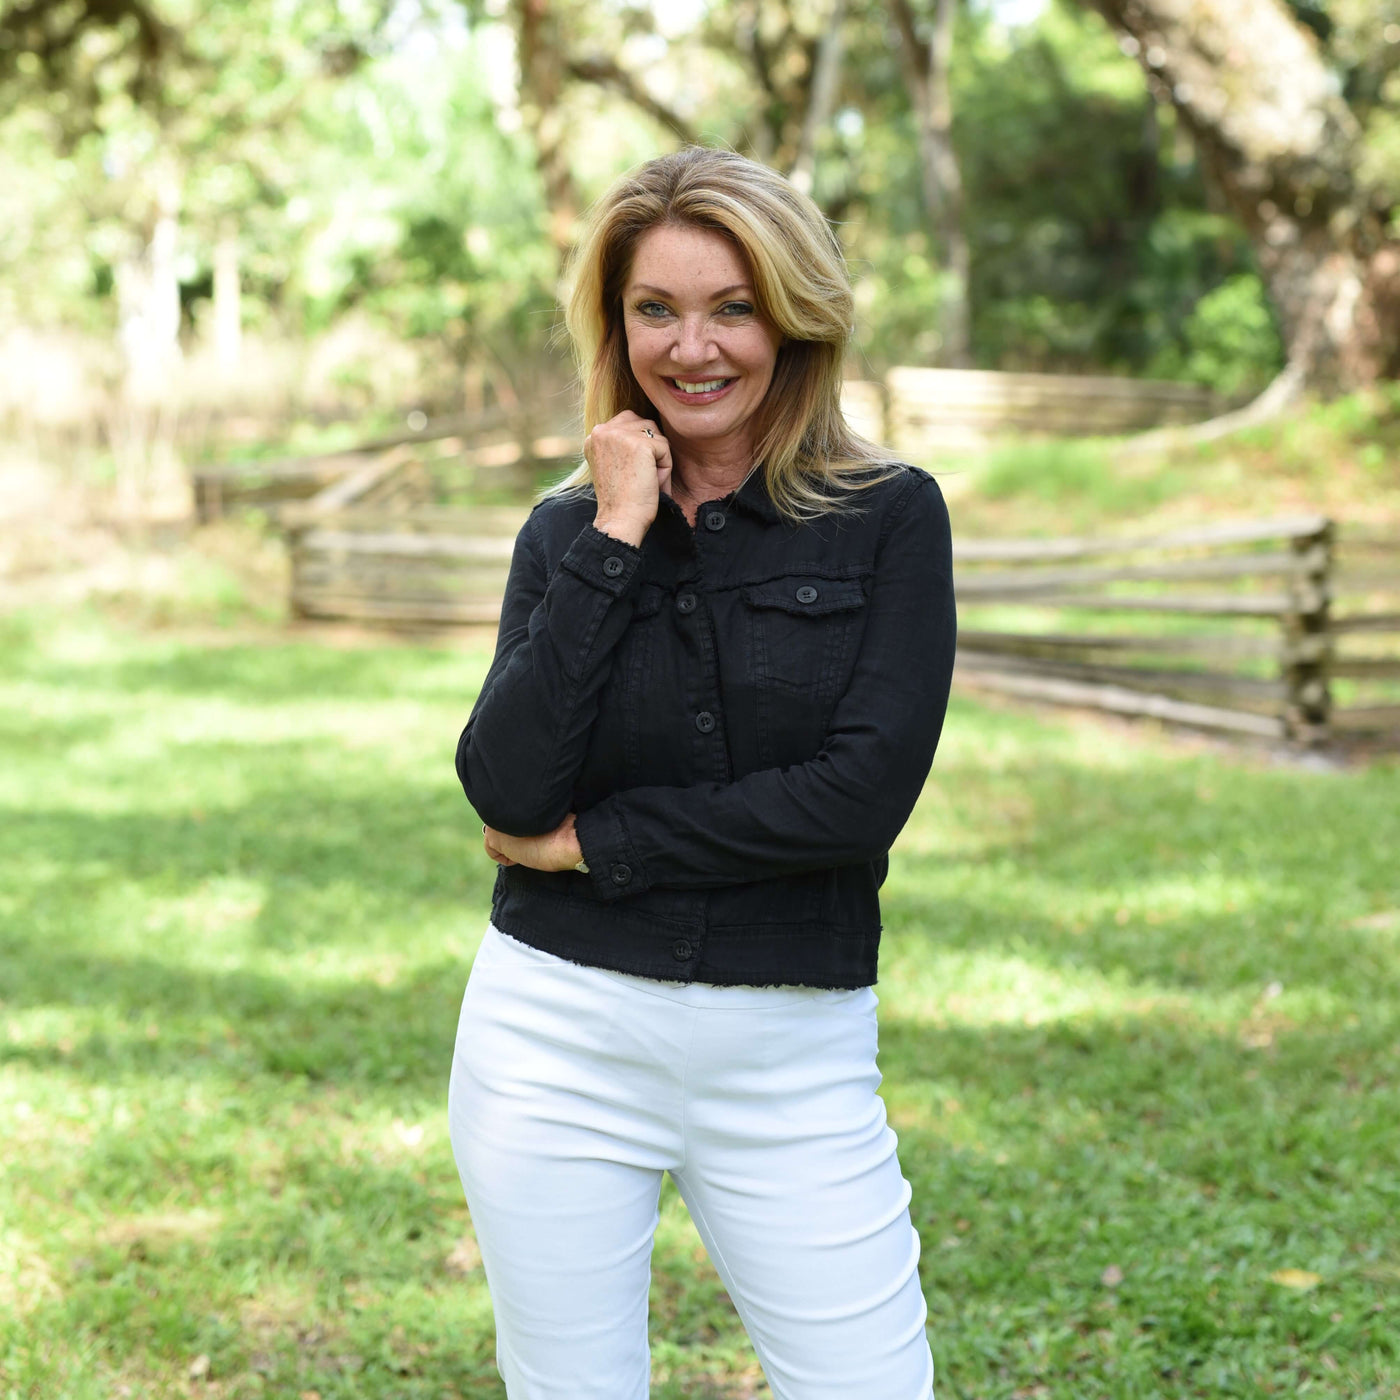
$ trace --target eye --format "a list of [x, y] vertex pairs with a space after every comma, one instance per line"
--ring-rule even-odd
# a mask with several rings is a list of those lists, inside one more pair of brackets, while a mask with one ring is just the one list
[[657, 319], [668, 314], [668, 309], [663, 302], [648, 300], [637, 304], [634, 309], [641, 316], [652, 319]]
[[753, 314], [753, 305], [743, 301], [733, 301], [725, 304], [721, 309], [723, 315], [731, 317], [738, 317]]

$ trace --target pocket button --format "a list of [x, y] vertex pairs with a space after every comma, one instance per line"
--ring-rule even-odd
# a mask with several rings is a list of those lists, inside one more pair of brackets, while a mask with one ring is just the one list
[[818, 594], [818, 590], [814, 587], [810, 585], [803, 585], [797, 589], [795, 595], [798, 602], [805, 604], [809, 604], [817, 600]]

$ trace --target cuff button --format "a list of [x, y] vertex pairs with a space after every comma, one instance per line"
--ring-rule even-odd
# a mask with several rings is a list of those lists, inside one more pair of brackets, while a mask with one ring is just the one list
[[625, 569], [624, 561], [619, 556], [608, 556], [603, 562], [603, 571], [606, 576], [614, 578], [620, 575]]
[[632, 877], [631, 867], [623, 863], [616, 863], [611, 868], [610, 873], [612, 881], [619, 886], [629, 883]]

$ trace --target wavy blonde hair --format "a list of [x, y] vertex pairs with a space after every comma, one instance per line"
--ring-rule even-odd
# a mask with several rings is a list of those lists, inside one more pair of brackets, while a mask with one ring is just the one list
[[[584, 387], [584, 432], [627, 409], [646, 417], [659, 417], [630, 370], [623, 319], [622, 294], [640, 238], [653, 227], [669, 224], [713, 230], [731, 239], [745, 258], [752, 276], [757, 309], [783, 336], [769, 389], [757, 411], [755, 451], [770, 497], [780, 512], [793, 519], [809, 518], [846, 505], [849, 489], [869, 485], [898, 469], [884, 450], [851, 431], [840, 407], [843, 361], [854, 327], [854, 300], [841, 248], [817, 205], [772, 169], [729, 150], [690, 146], [650, 161], [621, 178], [591, 209], [570, 267], [565, 319]], [[565, 491], [592, 484], [586, 461], [552, 490]]]

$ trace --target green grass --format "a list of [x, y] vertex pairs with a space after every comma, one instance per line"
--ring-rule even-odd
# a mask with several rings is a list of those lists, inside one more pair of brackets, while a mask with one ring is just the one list
[[1306, 403], [1269, 423], [1208, 444], [1179, 445], [1157, 454], [1126, 453], [1111, 439], [1031, 439], [1010, 441], [982, 455], [947, 454], [921, 463], [941, 476], [949, 495], [955, 532], [966, 537], [1074, 534], [1127, 535], [1227, 518], [1249, 519], [1305, 511], [1326, 512], [1345, 524], [1382, 526], [1400, 521], [1400, 386], [1383, 384], [1327, 403]]
[[[487, 1296], [446, 1141], [445, 1082], [460, 993], [487, 911], [491, 871], [451, 771], [451, 748], [487, 659], [481, 651], [386, 644], [341, 651], [288, 640], [201, 642], [79, 614], [11, 620], [0, 629], [0, 1353], [0, 1397], [45, 1400], [127, 1396], [497, 1397]], [[942, 1399], [1309, 1395], [1349, 1400], [1400, 1396], [1400, 806], [1396, 767], [1314, 773], [1123, 727], [1038, 717], [958, 701], [930, 784], [892, 862], [880, 991], [885, 1092], [913, 1193]], [[656, 1253], [655, 1396], [765, 1395], [740, 1328], [674, 1194], [667, 1192]]]

